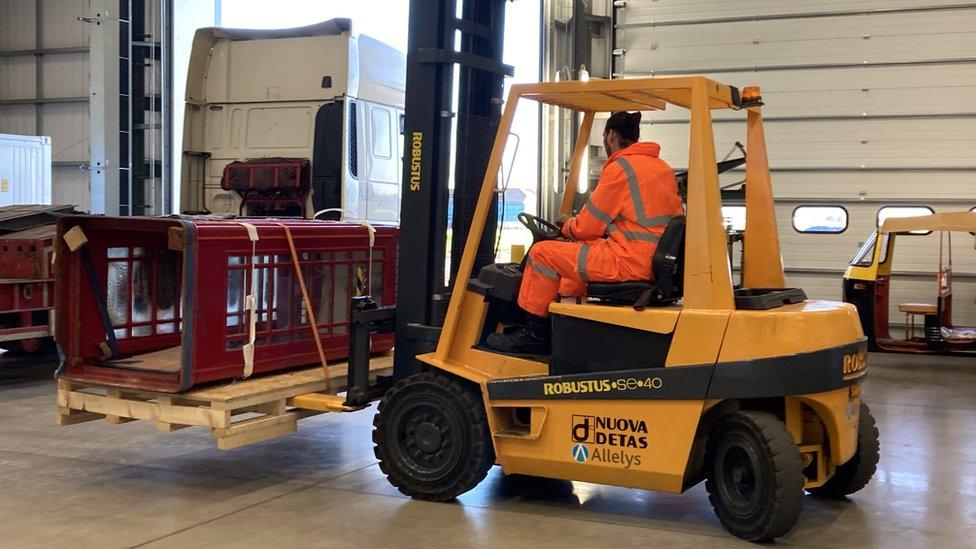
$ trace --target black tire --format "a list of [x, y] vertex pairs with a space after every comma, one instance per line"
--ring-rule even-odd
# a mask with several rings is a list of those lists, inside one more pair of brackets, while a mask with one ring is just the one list
[[851, 459], [836, 468], [833, 476], [824, 484], [819, 487], [810, 489], [810, 493], [818, 497], [839, 499], [859, 491], [867, 485], [876, 470], [880, 454], [879, 432], [874, 419], [867, 404], [862, 402], [859, 409], [858, 442], [857, 450]]
[[730, 414], [713, 429], [707, 444], [707, 461], [708, 473], [706, 486], [713, 509], [724, 527], [735, 536], [750, 541], [768, 541], [783, 535], [790, 531], [797, 521], [802, 508], [804, 479], [802, 463], [796, 446], [784, 423], [772, 413], [744, 411]]
[[495, 460], [483, 400], [475, 387], [465, 385], [459, 380], [437, 372], [422, 372], [401, 380], [390, 389], [381, 401], [374, 421], [373, 442], [381, 470], [399, 491], [416, 499], [431, 501], [448, 501], [471, 489], [484, 479]]

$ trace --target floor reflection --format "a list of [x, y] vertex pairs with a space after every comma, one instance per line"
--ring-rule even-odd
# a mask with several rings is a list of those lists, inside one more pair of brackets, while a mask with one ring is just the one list
[[[449, 505], [411, 501], [388, 483], [371, 452], [372, 412], [323, 415], [301, 421], [298, 434], [229, 452], [218, 452], [207, 430], [189, 429], [169, 434], [158, 434], [150, 422], [135, 422], [116, 426], [95, 422], [59, 429], [52, 420], [56, 356], [42, 359], [1, 354], [0, 359], [0, 463], [0, 481], [7, 501], [44, 501], [27, 514], [14, 505], [6, 513], [0, 500], [0, 539], [12, 545], [45, 546], [49, 529], [23, 527], [27, 519], [81, 532], [80, 545], [137, 545], [151, 527], [154, 536], [173, 535], [173, 546], [195, 546], [217, 541], [227, 545], [250, 546], [262, 541], [309, 543], [312, 539], [336, 546], [381, 546], [562, 547], [567, 546], [614, 547], [652, 543], [677, 547], [746, 547], [727, 534], [715, 518], [702, 484], [678, 495], [586, 483], [505, 474], [496, 466], [479, 486]], [[864, 394], [877, 419], [881, 438], [881, 461], [876, 476], [865, 489], [842, 502], [807, 497], [798, 528], [778, 543], [789, 547], [976, 547], [976, 375], [973, 360], [872, 354]], [[150, 496], [154, 502], [152, 522], [120, 523], [124, 508]], [[62, 499], [67, 497], [99, 502], [105, 513], [87, 509]], [[101, 530], [112, 531], [113, 538], [98, 537]]]

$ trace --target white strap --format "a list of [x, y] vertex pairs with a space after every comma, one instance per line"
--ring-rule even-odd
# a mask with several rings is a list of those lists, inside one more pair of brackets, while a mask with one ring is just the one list
[[367, 229], [369, 238], [369, 245], [371, 249], [375, 244], [375, 237], [376, 229], [367, 221], [364, 220], [359, 223]]
[[244, 361], [244, 367], [243, 378], [247, 378], [252, 375], [254, 367], [254, 345], [256, 338], [257, 307], [256, 302], [255, 295], [257, 287], [256, 280], [256, 244], [259, 239], [257, 229], [253, 224], [242, 222], [237, 223], [246, 229], [252, 245], [250, 261], [250, 285], [249, 292], [244, 301], [245, 309], [249, 312], [248, 327], [248, 343], [243, 346], [242, 350]]

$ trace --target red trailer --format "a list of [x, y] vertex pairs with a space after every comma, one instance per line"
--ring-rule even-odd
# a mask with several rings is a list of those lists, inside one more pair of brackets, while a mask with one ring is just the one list
[[[62, 370], [72, 381], [143, 390], [175, 393], [208, 383], [319, 363], [318, 338], [327, 361], [345, 358], [349, 347], [350, 297], [369, 293], [385, 306], [395, 302], [397, 228], [292, 219], [192, 217], [147, 218], [87, 216], [67, 216], [58, 223], [57, 256], [56, 337], [64, 355]], [[392, 334], [373, 335], [372, 352], [392, 349]]]
[[51, 321], [54, 305], [54, 275], [52, 265], [53, 243], [55, 235], [57, 217], [75, 212], [73, 206], [31, 205], [0, 206], [0, 347], [6, 350], [33, 353], [51, 349], [52, 325]]

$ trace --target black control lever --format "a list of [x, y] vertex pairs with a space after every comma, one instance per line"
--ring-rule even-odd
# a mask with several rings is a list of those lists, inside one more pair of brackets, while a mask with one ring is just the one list
[[[746, 152], [744, 146], [738, 141], [733, 145], [733, 150], [738, 149], [743, 154], [740, 158], [728, 159], [717, 162], [717, 172], [720, 174], [745, 164], [746, 160]], [[682, 196], [686, 196], [688, 172], [686, 169], [675, 173], [679, 190]]]

